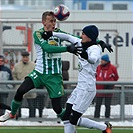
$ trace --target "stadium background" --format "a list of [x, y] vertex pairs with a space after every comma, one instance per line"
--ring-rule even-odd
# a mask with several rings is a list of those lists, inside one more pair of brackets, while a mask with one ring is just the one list
[[[125, 118], [131, 121], [132, 117], [132, 113], [127, 114], [121, 119], [121, 110], [124, 114], [124, 110], [128, 107], [125, 105], [132, 105], [127, 108], [130, 108], [128, 111], [132, 110], [133, 99], [132, 96], [133, 67], [133, 30], [132, 23], [133, 25], [132, 14], [132, 9], [133, 2], [129, 0], [125, 1], [121, 0], [115, 1], [107, 1], [101, 0], [103, 1], [98, 0], [94, 1], [91, 0], [87, 2], [87, 0], [61, 0], [57, 1], [51, 0], [31, 0], [33, 1], [27, 0], [20, 0], [18, 3], [18, 0], [1, 0], [1, 10], [0, 17], [1, 15], [0, 28], [0, 53], [5, 55], [7, 62], [7, 66], [12, 68], [14, 64], [20, 60], [21, 56], [20, 54], [22, 50], [28, 50], [31, 54], [31, 60], [35, 61], [36, 57], [33, 42], [32, 34], [34, 30], [42, 27], [41, 20], [41, 14], [46, 10], [53, 10], [55, 6], [61, 3], [66, 5], [70, 8], [71, 14], [68, 20], [63, 22], [57, 22], [57, 26], [63, 30], [71, 33], [79, 35], [82, 28], [86, 25], [95, 24], [99, 27], [100, 33], [99, 39], [101, 39], [112, 45], [114, 50], [113, 54], [109, 54], [112, 64], [116, 65], [118, 69], [119, 77], [120, 75], [119, 84], [115, 85], [114, 96], [112, 101], [112, 105], [123, 105], [124, 108], [119, 107], [119, 113], [114, 116], [112, 114], [112, 119], [119, 118], [115, 120], [120, 120]], [[69, 61], [70, 63], [69, 74], [69, 78], [67, 88], [68, 93], [74, 88], [77, 80], [77, 58], [69, 53], [63, 53], [62, 56], [64, 61]], [[46, 108], [50, 108], [51, 106], [48, 98], [46, 98]], [[14, 93], [9, 91], [10, 95], [9, 96], [9, 103], [10, 105], [10, 100], [13, 96]], [[27, 108], [27, 104], [25, 100], [22, 107]], [[93, 114], [88, 114], [88, 116], [93, 118]], [[122, 87], [127, 90], [123, 93]], [[104, 121], [104, 114], [102, 114], [103, 119]], [[106, 50], [105, 53], [109, 53]], [[66, 44], [66, 42], [63, 43]]]

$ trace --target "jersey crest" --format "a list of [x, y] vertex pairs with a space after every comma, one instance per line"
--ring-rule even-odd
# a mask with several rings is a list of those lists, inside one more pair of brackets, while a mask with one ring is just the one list
[[81, 72], [83, 68], [81, 63], [79, 61], [78, 66], [78, 71]]
[[50, 40], [47, 42], [51, 45], [58, 46], [58, 43], [54, 40]]

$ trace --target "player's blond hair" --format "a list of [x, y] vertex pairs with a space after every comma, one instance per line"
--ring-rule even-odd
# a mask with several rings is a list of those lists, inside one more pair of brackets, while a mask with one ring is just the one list
[[51, 11], [47, 11], [43, 13], [42, 16], [42, 21], [47, 19], [45, 18], [48, 16], [53, 16], [54, 18], [54, 13]]

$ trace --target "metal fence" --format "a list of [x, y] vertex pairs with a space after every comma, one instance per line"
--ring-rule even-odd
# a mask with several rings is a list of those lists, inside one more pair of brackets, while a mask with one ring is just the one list
[[[82, 28], [87, 25], [92, 24], [96, 24], [99, 28], [100, 33], [99, 38], [106, 41], [106, 43], [111, 44], [114, 50], [113, 54], [110, 54], [110, 59], [112, 64], [116, 65], [118, 70], [119, 76], [121, 78], [118, 80], [123, 82], [118, 82], [108, 83], [111, 84], [115, 84], [114, 90], [97, 91], [97, 93], [113, 93], [113, 96], [111, 106], [111, 115], [110, 119], [117, 120], [132, 120], [133, 110], [133, 91], [132, 86], [133, 88], [132, 78], [132, 60], [131, 56], [133, 52], [132, 49], [132, 28], [133, 22], [132, 20], [122, 21], [114, 20], [114, 18], [108, 20], [102, 21], [97, 20], [89, 21], [83, 18], [80, 22], [78, 17], [74, 19], [76, 20], [70, 21], [57, 22], [57, 27], [67, 32], [72, 33], [76, 35], [80, 35]], [[34, 31], [42, 27], [40, 19], [1, 19], [0, 24], [0, 54], [4, 55], [6, 59], [8, 64], [4, 64], [12, 69], [15, 63], [17, 63], [21, 58], [21, 54], [22, 50], [29, 50], [31, 53], [31, 60], [34, 60], [36, 58], [34, 49], [33, 44], [33, 40], [32, 35]], [[66, 95], [62, 99], [62, 106], [65, 106], [65, 101], [66, 103], [67, 98], [72, 91], [76, 85], [76, 82], [70, 82], [72, 80], [77, 80], [77, 67], [78, 61], [75, 55], [67, 53], [68, 54], [63, 54], [62, 59], [71, 62], [69, 72], [69, 81], [65, 81], [64, 83], [67, 87], [66, 91]], [[49, 117], [51, 109], [51, 103], [48, 97], [46, 89], [36, 89], [32, 90], [38, 94], [44, 94], [45, 99], [44, 100], [44, 106], [43, 117], [40, 119], [45, 119], [56, 118], [55, 114]], [[94, 99], [93, 103], [84, 115], [90, 118], [94, 119], [95, 99]], [[7, 102], [9, 106], [16, 90], [15, 89], [6, 90], [5, 92], [9, 93]], [[23, 81], [0, 81], [0, 84], [19, 84]], [[28, 105], [26, 99], [23, 99], [22, 109], [28, 109]], [[101, 111], [101, 117], [97, 120], [105, 119], [104, 115], [105, 107], [104, 109], [104, 102]], [[25, 117], [21, 116], [24, 120], [28, 119], [28, 110]], [[5, 90], [1, 90], [0, 93], [4, 93]], [[107, 82], [101, 83], [104, 84], [108, 84]], [[37, 117], [33, 119], [38, 119], [38, 112]], [[85, 13], [83, 14], [80, 16], [85, 16]], [[124, 54], [126, 56], [123, 56], [123, 52]], [[31, 16], [35, 14], [33, 13]], [[102, 84], [98, 82], [97, 82], [97, 83]]]
[[[71, 33], [75, 35], [80, 35], [83, 27], [90, 24], [94, 24], [98, 27], [100, 32], [99, 37], [99, 39], [106, 41], [105, 42], [110, 44], [114, 50], [113, 54], [108, 55], [110, 56], [111, 63], [117, 66], [120, 79], [118, 80], [120, 81], [127, 82], [132, 81], [132, 60], [131, 56], [133, 51], [132, 50], [132, 27], [133, 23], [131, 19], [131, 21], [119, 21], [114, 20], [108, 21], [109, 20], [101, 21], [88, 21], [84, 20], [80, 21], [76, 18], [76, 20], [59, 22], [57, 23], [57, 27], [69, 33]], [[6, 59], [7, 64], [6, 65], [12, 69], [15, 63], [17, 63], [20, 59], [21, 61], [21, 52], [24, 50], [28, 50], [30, 53], [31, 59], [33, 62], [36, 58], [36, 57], [32, 35], [34, 31], [42, 27], [42, 25], [40, 21], [40, 19], [1, 19], [0, 26], [0, 53], [4, 55]], [[62, 54], [62, 59], [71, 62], [69, 73], [70, 80], [76, 80], [77, 78], [77, 67], [78, 61], [77, 57], [71, 54], [67, 53], [68, 54]], [[104, 53], [109, 53], [106, 49]], [[124, 52], [125, 56], [122, 56]], [[65, 41], [64, 44], [66, 44]]]
[[[113, 96], [111, 104], [111, 115], [109, 119], [116, 121], [132, 120], [133, 112], [133, 83], [131, 82], [97, 82], [97, 84], [111, 84], [115, 85], [115, 88], [112, 90], [100, 90], [96, 92], [99, 93], [113, 93]], [[52, 120], [56, 120], [57, 118], [54, 112], [52, 116], [50, 113], [52, 110], [51, 102], [48, 96], [46, 89], [45, 89], [39, 88], [41, 89], [35, 89], [30, 91], [29, 93], [35, 92], [38, 94], [44, 94], [45, 99], [44, 100], [39, 102], [45, 102], [43, 112], [43, 114], [41, 118], [38, 117], [38, 113], [36, 113], [36, 117], [31, 119], [34, 120], [45, 120], [43, 119]], [[77, 83], [77, 82], [64, 81], [64, 85], [66, 85], [68, 86], [66, 90], [65, 88], [66, 95], [62, 97], [62, 107], [65, 107], [65, 103], [69, 95], [75, 87]], [[7, 98], [8, 102], [7, 101], [8, 105], [10, 105], [13, 98], [16, 90], [14, 89], [6, 90], [2, 89], [4, 90], [0, 90], [0, 93], [5, 93], [5, 92], [9, 94]], [[95, 99], [92, 104], [88, 109], [84, 115], [84, 116], [88, 117], [92, 119], [96, 119], [94, 117]], [[19, 119], [27, 120], [28, 119], [30, 120], [30, 118], [28, 118], [28, 106], [25, 97], [22, 104], [22, 110], [27, 110], [25, 113], [27, 113], [26, 116], [21, 116], [23, 117]], [[20, 84], [23, 82], [21, 81], [0, 81], [0, 85], [3, 84], [11, 84], [13, 85]], [[98, 119], [96, 120], [102, 120], [106, 119], [104, 116], [104, 110], [105, 112], [104, 104], [104, 102], [101, 109], [101, 117]]]

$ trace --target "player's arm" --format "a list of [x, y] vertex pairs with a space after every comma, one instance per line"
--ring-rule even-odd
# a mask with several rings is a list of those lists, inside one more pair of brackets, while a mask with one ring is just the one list
[[45, 52], [50, 53], [58, 53], [67, 52], [74, 53], [75, 55], [76, 49], [74, 46], [75, 45], [69, 46], [57, 46], [49, 45], [46, 39], [45, 41], [42, 37], [41, 33], [37, 32], [33, 32], [35, 33], [33, 34], [35, 43], [39, 45], [43, 48]]
[[67, 47], [65, 46], [56, 46], [50, 45], [46, 42], [45, 42], [41, 44], [43, 45], [42, 46], [45, 52], [46, 51], [48, 53], [58, 53], [67, 52]]
[[[79, 37], [76, 37], [72, 35], [65, 33], [53, 32], [53, 36], [55, 36], [63, 40], [68, 41], [72, 43], [74, 43], [78, 42], [77, 45], [78, 46], [80, 46], [81, 42], [81, 38], [80, 40]], [[99, 43], [102, 49], [102, 52], [104, 52], [105, 47], [110, 53], [113, 52], [113, 48], [112, 50], [111, 45], [105, 43], [104, 41], [100, 40], [96, 40], [96, 42], [98, 45]]]
[[100, 44], [101, 48], [102, 48], [102, 52], [104, 52], [105, 47], [110, 53], [113, 52], [113, 48], [112, 50], [111, 45], [108, 44], [101, 40], [97, 40], [97, 43]]
[[77, 48], [74, 46], [77, 44], [74, 44], [66, 46], [54, 46], [47, 44], [49, 43], [45, 43], [43, 44], [42, 42], [42, 46], [45, 52], [46, 51], [48, 53], [58, 53], [69, 52], [75, 54], [77, 53]]
[[63, 41], [67, 41], [73, 44], [78, 43], [76, 42], [80, 43], [76, 45], [78, 46], [81, 45], [81, 40], [78, 36], [74, 36], [65, 32], [62, 31], [58, 29], [59, 30], [55, 30], [55, 32], [50, 31], [46, 32], [47, 31], [43, 32], [42, 37], [45, 41], [46, 40], [50, 38], [52, 36], [54, 36], [61, 39]]
[[62, 47], [50, 45], [49, 46], [48, 41], [43, 39], [41, 33], [39, 31], [35, 31], [34, 34], [33, 33], [35, 43], [39, 45], [43, 48], [45, 52], [50, 53], [56, 53], [67, 52], [67, 47], [65, 46], [63, 47], [62, 45]]
[[[87, 60], [90, 64], [95, 64], [97, 62], [97, 60], [99, 60], [101, 56], [101, 50], [99, 50], [100, 48], [95, 45], [94, 47], [96, 48], [93, 48], [92, 52], [88, 54], [88, 52], [87, 52], [87, 55], [88, 55], [88, 59]], [[87, 51], [88, 51], [88, 50]]]
[[53, 31], [53, 36], [60, 38], [62, 40], [68, 41], [72, 43], [80, 42], [81, 44], [81, 39], [79, 38], [66, 33], [54, 32]]

